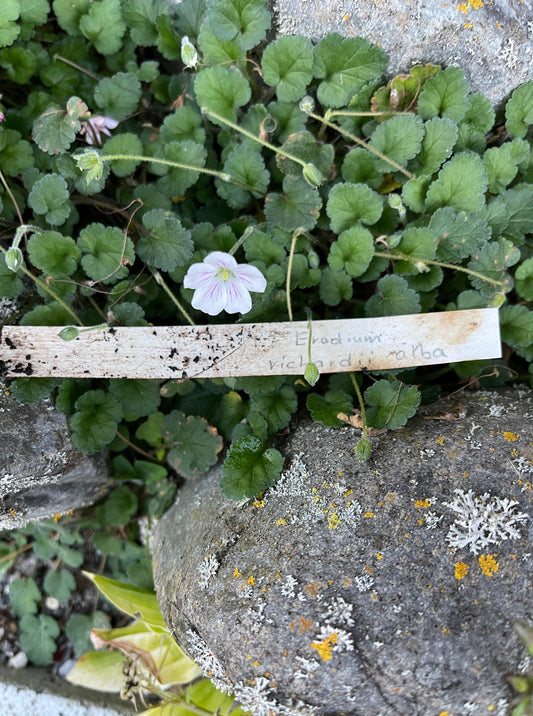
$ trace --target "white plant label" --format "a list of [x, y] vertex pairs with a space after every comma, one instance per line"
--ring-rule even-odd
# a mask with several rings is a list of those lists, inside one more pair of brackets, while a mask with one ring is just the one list
[[66, 342], [58, 335], [63, 327], [19, 326], [3, 326], [0, 336], [0, 377], [36, 376], [41, 377], [179, 379], [243, 376], [302, 375], [310, 358], [322, 373], [404, 368], [502, 357], [497, 308], [488, 308], [386, 317], [322, 321], [300, 322], [233, 324], [201, 326], [105, 327], [81, 331], [77, 338]]

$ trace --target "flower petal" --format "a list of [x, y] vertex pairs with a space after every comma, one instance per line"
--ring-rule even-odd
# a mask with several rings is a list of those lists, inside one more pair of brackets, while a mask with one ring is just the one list
[[222, 281], [214, 279], [212, 281], [203, 285], [196, 290], [193, 296], [192, 303], [193, 308], [213, 316], [218, 314], [225, 309], [227, 302], [227, 292], [226, 287]]
[[244, 286], [249, 291], [259, 292], [261, 293], [265, 291], [267, 283], [266, 279], [263, 275], [260, 270], [253, 266], [245, 264], [240, 264], [234, 271], [236, 277]]
[[225, 252], [218, 251], [214, 251], [209, 254], [204, 258], [204, 262], [210, 265], [221, 267], [225, 268], [233, 272], [237, 266], [237, 262], [233, 256]]
[[225, 309], [227, 313], [246, 313], [251, 310], [252, 304], [251, 298], [249, 292], [240, 280], [234, 277], [230, 277], [225, 283], [225, 285], [227, 296], [227, 301]]
[[195, 263], [190, 266], [184, 278], [183, 285], [185, 288], [196, 289], [204, 286], [214, 280], [216, 268], [205, 264], [206, 263]]

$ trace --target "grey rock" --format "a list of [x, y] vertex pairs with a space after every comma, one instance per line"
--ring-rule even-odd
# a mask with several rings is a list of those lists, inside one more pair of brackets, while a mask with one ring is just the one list
[[88, 456], [76, 449], [71, 442], [65, 416], [54, 408], [51, 401], [44, 400], [34, 404], [21, 405], [12, 398], [6, 385], [0, 381], [0, 529], [14, 529], [30, 522], [92, 504], [105, 494], [112, 485], [104, 453]]
[[462, 395], [459, 407], [443, 401], [438, 413], [414, 418], [402, 429], [373, 437], [373, 454], [366, 464], [357, 463], [353, 451], [361, 432], [350, 427], [335, 429], [302, 420], [282, 445], [286, 468], [279, 483], [260, 499], [241, 505], [225, 500], [218, 486], [221, 470], [217, 466], [205, 479], [187, 483], [157, 527], [153, 542], [156, 587], [162, 612], [176, 639], [222, 689], [231, 690], [256, 714], [343, 714], [352, 716], [465, 714], [505, 714], [512, 694], [504, 675], [527, 666], [526, 651], [514, 632], [513, 620], [533, 621], [533, 466], [533, 392], [505, 390]]
[[344, 36], [361, 36], [384, 49], [389, 56], [389, 76], [408, 71], [413, 64], [457, 65], [465, 71], [472, 91], [478, 91], [488, 96], [494, 105], [498, 105], [520, 84], [533, 79], [533, 0], [514, 2], [510, 0], [468, 0], [457, 2], [407, 2], [403, 0], [345, 0], [273, 0], [272, 5], [278, 34], [301, 34], [317, 40], [330, 32], [337, 32]]

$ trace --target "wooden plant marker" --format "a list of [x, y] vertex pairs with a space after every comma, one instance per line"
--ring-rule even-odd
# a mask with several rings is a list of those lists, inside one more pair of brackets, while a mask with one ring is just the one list
[[[75, 340], [65, 341], [58, 335], [63, 327], [21, 326], [4, 326], [0, 331], [0, 377], [43, 377], [177, 379], [243, 376], [302, 375], [308, 362], [309, 324], [301, 322], [235, 324], [202, 326], [106, 327], [81, 332]], [[321, 373], [392, 369], [501, 357], [498, 308], [479, 309], [373, 318], [312, 321], [311, 358]]]

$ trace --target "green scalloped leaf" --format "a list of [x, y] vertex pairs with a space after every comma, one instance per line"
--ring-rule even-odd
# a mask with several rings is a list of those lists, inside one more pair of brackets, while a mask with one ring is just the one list
[[301, 227], [308, 230], [313, 229], [318, 219], [322, 202], [318, 191], [310, 186], [305, 180], [300, 177], [285, 176], [282, 184], [283, 194], [269, 193], [265, 199], [265, 214], [267, 221], [278, 227], [291, 231]]
[[3, 0], [0, 7], [0, 47], [10, 46], [16, 39], [20, 32], [20, 26], [16, 21], [18, 20], [20, 12], [20, 3], [16, 0]]
[[[421, 144], [425, 134], [424, 125], [420, 117], [413, 114], [397, 115], [378, 125], [370, 138], [369, 146], [379, 151], [402, 166], [406, 165], [408, 161], [417, 155], [421, 148]], [[390, 163], [377, 158], [376, 163], [377, 167], [383, 171], [391, 171]]]
[[517, 268], [515, 274], [515, 288], [520, 297], [527, 301], [533, 301], [533, 258], [529, 258], [522, 262]]
[[160, 15], [166, 15], [171, 13], [171, 5], [165, 0], [128, 0], [122, 3], [122, 15], [130, 30], [131, 37], [135, 45], [146, 46], [155, 45], [157, 41], [158, 35], [156, 20]]
[[232, 182], [225, 182], [218, 178], [215, 181], [218, 195], [227, 202], [230, 207], [239, 209], [248, 205], [252, 198], [259, 198], [265, 194], [269, 185], [270, 175], [265, 166], [264, 161], [261, 155], [242, 146], [237, 146], [230, 152], [225, 161], [223, 171], [244, 186], [240, 186]]
[[173, 410], [170, 414], [166, 415], [161, 422], [161, 430], [162, 436], [169, 451], [166, 458], [169, 465], [181, 475], [186, 478], [192, 479], [204, 473], [216, 463], [218, 454], [223, 448], [222, 439], [215, 428], [209, 425], [205, 419], [197, 416], [187, 416], [179, 410]]
[[[501, 238], [496, 241], [483, 245], [479, 251], [468, 264], [468, 268], [481, 274], [488, 279], [499, 281], [505, 283], [505, 291], [510, 291], [513, 287], [513, 280], [506, 269], [520, 261], [520, 250], [506, 239]], [[474, 275], [468, 275], [472, 285], [480, 291], [484, 296], [489, 297], [497, 290], [502, 291], [500, 287], [496, 288], [493, 284]]]
[[63, 177], [58, 174], [47, 174], [35, 182], [28, 197], [28, 203], [35, 213], [39, 215], [43, 215], [46, 222], [53, 226], [59, 226], [65, 223], [69, 216], [73, 208], [69, 198], [68, 186]]
[[116, 399], [102, 390], [88, 390], [75, 403], [75, 412], [68, 422], [70, 428], [72, 432], [71, 438], [74, 445], [83, 452], [90, 454], [100, 451], [114, 439], [118, 424], [122, 417], [122, 407]]
[[481, 209], [485, 202], [485, 193], [487, 189], [487, 176], [483, 160], [476, 154], [469, 152], [463, 152], [455, 155], [443, 165], [436, 180], [431, 183], [426, 194], [426, 207], [427, 211], [433, 211], [440, 207], [449, 206], [461, 211], [476, 211]]
[[416, 159], [416, 166], [410, 167], [419, 174], [423, 174], [430, 175], [436, 172], [444, 162], [448, 159], [451, 154], [457, 139], [458, 133], [456, 124], [448, 118], [435, 117], [425, 123], [425, 134], [422, 141], [421, 150]]
[[491, 130], [494, 125], [495, 119], [495, 112], [491, 102], [486, 96], [480, 93], [472, 93], [468, 95], [468, 106], [465, 114], [461, 122], [461, 127], [468, 125], [472, 131], [484, 135]]
[[503, 236], [520, 245], [524, 242], [525, 235], [533, 233], [533, 186], [527, 184], [523, 184], [503, 192], [495, 200], [504, 205], [507, 216], [507, 220], [506, 224], [502, 229]]
[[98, 223], [93, 223], [81, 230], [78, 240], [78, 246], [83, 254], [81, 261], [83, 267], [88, 276], [95, 282], [114, 283], [128, 275], [128, 267], [126, 263], [133, 264], [135, 257], [133, 243], [118, 227], [105, 226]]
[[16, 176], [26, 169], [33, 166], [33, 158], [32, 147], [28, 141], [21, 139], [21, 134], [15, 130], [4, 128], [0, 133], [0, 169], [6, 176]]
[[336, 306], [343, 300], [350, 300], [353, 294], [353, 286], [352, 279], [347, 275], [345, 271], [335, 271], [327, 266], [322, 272], [319, 289], [320, 298], [327, 306]]
[[313, 76], [312, 70], [313, 58], [313, 46], [309, 38], [300, 35], [282, 36], [267, 46], [263, 54], [261, 66], [263, 74], [263, 79], [268, 85], [275, 86], [278, 99], [285, 102], [293, 102], [298, 100], [305, 94], [306, 88]]
[[[236, 108], [244, 105], [251, 99], [251, 90], [248, 82], [238, 69], [216, 66], [200, 70], [195, 79], [194, 86], [197, 101], [202, 110], [210, 110], [230, 121], [235, 122], [237, 117]], [[210, 117], [215, 124], [223, 124], [214, 118]]]
[[49, 569], [44, 578], [43, 585], [45, 592], [50, 596], [56, 599], [61, 603], [67, 602], [75, 588], [76, 584], [75, 580], [70, 570], [64, 569]]
[[202, 117], [194, 108], [188, 105], [185, 105], [176, 109], [173, 114], [167, 116], [164, 121], [160, 129], [160, 135], [163, 140], [167, 144], [174, 141], [181, 142], [186, 140], [190, 140], [201, 145], [204, 143], [206, 134], [202, 124]]
[[0, 253], [0, 297], [10, 298], [14, 298], [20, 294], [23, 288], [23, 284], [17, 272], [12, 271], [6, 266], [4, 253]]
[[421, 309], [419, 296], [414, 290], [410, 288], [406, 280], [400, 276], [394, 275], [385, 275], [377, 282], [375, 294], [366, 301], [365, 307], [366, 315], [372, 317], [413, 314], [419, 313]]
[[11, 81], [18, 84], [27, 84], [37, 69], [37, 59], [31, 51], [21, 47], [9, 47], [0, 50], [0, 65], [4, 70], [7, 78]]
[[136, 246], [137, 255], [147, 264], [167, 272], [173, 271], [177, 266], [186, 265], [190, 262], [194, 249], [191, 232], [184, 227], [179, 219], [175, 214], [159, 209], [153, 209], [143, 215], [142, 222], [146, 230], [139, 239]]
[[[122, 133], [114, 136], [106, 141], [102, 150], [102, 155], [136, 155], [138, 156], [143, 154], [143, 146], [141, 141], [137, 135], [132, 133]], [[133, 174], [140, 162], [136, 159], [122, 159], [109, 162], [111, 170], [117, 177], [124, 177]]]
[[32, 663], [38, 666], [46, 666], [53, 662], [53, 656], [57, 649], [57, 645], [55, 639], [60, 635], [60, 628], [56, 620], [49, 616], [41, 614], [36, 616], [26, 614], [20, 621], [20, 646]]
[[158, 381], [139, 379], [115, 379], [110, 382], [109, 391], [119, 402], [125, 415], [137, 418], [147, 416], [157, 411], [161, 401], [160, 387]]
[[[238, 38], [227, 40], [223, 40], [212, 29], [208, 24], [203, 23], [198, 38], [198, 48], [202, 54], [203, 63], [207, 65], [219, 65], [225, 63], [231, 64], [243, 56], [243, 51]], [[239, 66], [238, 62], [234, 63]]]
[[533, 345], [533, 311], [522, 305], [503, 305], [499, 312], [501, 335], [502, 340], [513, 348], [530, 347]]
[[111, 77], [104, 77], [96, 86], [94, 92], [94, 98], [96, 103], [102, 112], [107, 116], [119, 121], [126, 119], [130, 115], [134, 114], [137, 109], [141, 95], [141, 84], [136, 75], [130, 72], [117, 72]]
[[503, 192], [515, 177], [518, 171], [517, 164], [513, 159], [507, 145], [489, 148], [484, 152], [483, 159], [487, 173], [488, 185], [488, 189], [491, 193], [496, 194]]
[[322, 80], [317, 89], [317, 97], [321, 104], [330, 107], [340, 107], [348, 105], [353, 96], [368, 83], [378, 79], [385, 72], [387, 65], [387, 56], [381, 48], [372, 45], [363, 38], [342, 38], [338, 33], [331, 33], [318, 42], [314, 50], [313, 76]]
[[350, 150], [344, 159], [341, 170], [344, 181], [353, 184], [366, 184], [373, 189], [378, 189], [383, 180], [383, 172], [377, 167], [377, 159], [369, 152], [360, 146]]
[[251, 409], [264, 417], [268, 424], [270, 433], [274, 433], [286, 427], [297, 407], [297, 397], [294, 389], [290, 386], [284, 385], [278, 391], [267, 393], [255, 393], [251, 395]]
[[448, 67], [426, 81], [418, 100], [418, 113], [424, 119], [430, 119], [437, 116], [448, 118], [455, 122], [461, 121], [465, 115], [469, 106], [468, 95], [468, 84], [463, 70], [457, 67]]
[[425, 260], [434, 260], [438, 243], [438, 239], [430, 228], [408, 226], [403, 233], [402, 239], [397, 249], [404, 255], [411, 257], [413, 261], [400, 260], [395, 263], [395, 272], [404, 275], [415, 275], [419, 274], [423, 265]]
[[[171, 167], [153, 163], [150, 170], [156, 174], [163, 174], [157, 182], [157, 186], [166, 195], [172, 197], [181, 197], [187, 189], [197, 182], [200, 172], [193, 169], [186, 169], [179, 167]], [[194, 167], [203, 168], [206, 162], [207, 154], [205, 147], [190, 140], [178, 142], [174, 141], [159, 148], [155, 157]]]
[[65, 278], [71, 275], [76, 270], [81, 254], [80, 250], [72, 238], [53, 231], [46, 231], [39, 234], [35, 234], [29, 239], [27, 247], [32, 264], [49, 276], [56, 278]]
[[306, 405], [313, 419], [328, 427], [339, 427], [346, 424], [336, 417], [340, 413], [350, 414], [353, 408], [353, 402], [351, 396], [347, 393], [343, 391], [329, 391], [323, 396], [316, 393], [312, 393], [307, 396]]
[[243, 50], [250, 50], [262, 41], [266, 37], [266, 32], [270, 27], [271, 19], [270, 12], [266, 9], [264, 0], [208, 0], [206, 19], [212, 30], [218, 34], [221, 39], [225, 40], [238, 39]]
[[79, 23], [79, 28], [84, 37], [88, 39], [99, 53], [103, 55], [110, 55], [119, 51], [122, 45], [122, 38], [126, 30], [126, 26], [122, 19], [121, 12], [121, 0], [96, 0], [88, 6], [88, 12], [81, 17]]
[[326, 208], [326, 212], [330, 220], [331, 229], [336, 233], [340, 233], [350, 228], [358, 222], [369, 225], [375, 224], [381, 217], [383, 210], [383, 200], [377, 193], [364, 184], [338, 183], [330, 191]]
[[311, 132], [305, 131], [291, 134], [280, 148], [281, 154], [276, 154], [276, 161], [277, 165], [282, 172], [291, 176], [302, 176], [302, 165], [286, 156], [285, 152], [292, 155], [313, 166], [325, 177], [329, 175], [334, 159], [334, 147], [330, 144], [324, 144], [317, 141]]
[[373, 429], [381, 429], [388, 428], [394, 430], [400, 428], [405, 425], [408, 419], [414, 415], [421, 401], [421, 395], [416, 386], [406, 386], [401, 381], [395, 380], [390, 382], [384, 378], [375, 383], [365, 391], [364, 396], [365, 403], [368, 407], [366, 411], [368, 423]]
[[506, 129], [512, 137], [524, 138], [527, 133], [529, 125], [533, 124], [533, 80], [516, 88], [513, 92], [505, 107], [506, 123]]
[[370, 231], [359, 225], [356, 226], [341, 233], [337, 240], [331, 245], [328, 257], [328, 264], [335, 271], [345, 270], [348, 275], [352, 277], [356, 277], [362, 275], [367, 269], [374, 255], [375, 250], [373, 237]]
[[41, 599], [41, 593], [34, 579], [30, 577], [28, 578], [19, 578], [15, 577], [10, 583], [8, 592], [9, 606], [16, 616], [21, 617], [27, 614], [36, 614], [38, 609], [38, 604]]
[[464, 259], [471, 256], [491, 239], [491, 228], [483, 217], [474, 213], [456, 212], [452, 207], [445, 207], [436, 210], [429, 221], [429, 227], [438, 238], [439, 242], [437, 256], [439, 260], [449, 263], [459, 263]]
[[283, 463], [283, 458], [279, 451], [273, 448], [265, 449], [262, 441], [254, 435], [246, 435], [233, 442], [230, 447], [222, 469], [223, 476], [220, 483], [221, 490], [228, 499], [238, 500], [255, 497], [276, 482], [280, 475]]

